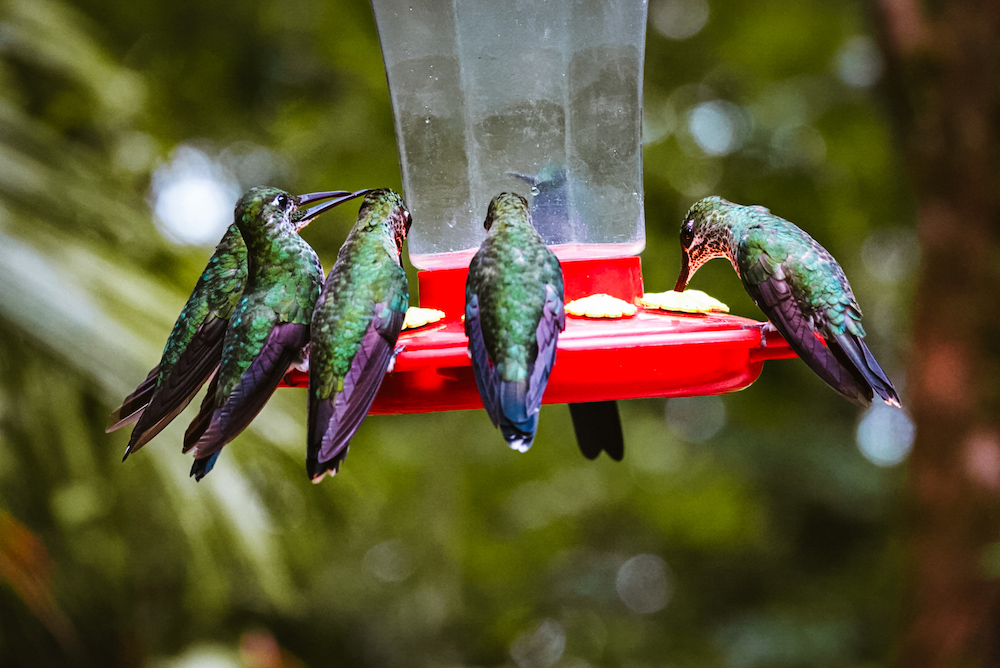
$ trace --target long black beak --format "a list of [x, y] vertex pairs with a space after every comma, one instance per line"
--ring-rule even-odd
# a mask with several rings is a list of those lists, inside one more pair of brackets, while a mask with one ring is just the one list
[[683, 291], [686, 287], [689, 277], [690, 263], [688, 251], [682, 251], [682, 260], [681, 271], [674, 288], [675, 291], [679, 292]]
[[[345, 202], [362, 196], [369, 192], [369, 188], [353, 192], [345, 191], [325, 191], [306, 194], [299, 197], [299, 209], [296, 219], [297, 228], [301, 229], [307, 225], [319, 215]], [[331, 200], [304, 210], [300, 207], [319, 201], [327, 199]]]

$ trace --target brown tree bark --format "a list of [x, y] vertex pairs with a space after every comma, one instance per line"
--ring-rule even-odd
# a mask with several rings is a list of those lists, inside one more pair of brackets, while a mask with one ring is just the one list
[[896, 665], [900, 667], [1000, 667], [1000, 550], [1000, 443], [1000, 238], [1000, 3], [965, 0], [876, 0], [875, 6], [895, 121], [916, 195], [922, 257], [916, 289], [907, 406], [916, 422], [917, 435], [909, 465], [905, 504], [907, 574]]

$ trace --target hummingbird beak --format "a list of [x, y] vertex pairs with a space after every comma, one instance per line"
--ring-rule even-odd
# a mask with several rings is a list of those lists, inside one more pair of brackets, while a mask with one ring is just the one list
[[526, 183], [531, 186], [537, 186], [537, 180], [535, 176], [523, 174], [511, 171], [507, 171], [506, 175], [516, 178]]
[[336, 197], [341, 197], [350, 194], [350, 191], [336, 190], [334, 191], [324, 191], [305, 194], [298, 196], [298, 207], [306, 206], [315, 202]]
[[365, 189], [354, 192], [344, 191], [328, 191], [305, 194], [299, 197], [299, 207], [318, 201], [326, 199], [331, 200], [304, 210], [300, 209], [296, 221], [297, 229], [301, 229], [307, 225], [319, 215], [345, 202], [367, 194], [370, 189]]
[[689, 278], [690, 264], [690, 258], [688, 253], [686, 250], [682, 252], [682, 260], [681, 271], [676, 283], [674, 290], [681, 293], [686, 287]]

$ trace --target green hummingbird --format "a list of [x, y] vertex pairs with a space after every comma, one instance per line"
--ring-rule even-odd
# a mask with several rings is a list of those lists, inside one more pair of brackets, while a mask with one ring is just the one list
[[[123, 460], [147, 443], [172, 421], [190, 402], [203, 384], [214, 374], [221, 360], [223, 341], [230, 318], [243, 291], [247, 278], [247, 251], [238, 227], [232, 223], [225, 232], [174, 325], [165, 345], [160, 362], [111, 415], [107, 431], [112, 431], [136, 421]], [[295, 199], [299, 208], [328, 198], [342, 198], [351, 194], [346, 191], [327, 191], [302, 195]], [[297, 208], [297, 228], [301, 229], [328, 206], [308, 210]]]
[[395, 346], [409, 305], [408, 281], [401, 262], [402, 245], [413, 221], [401, 197], [390, 189], [380, 189], [367, 192], [360, 208], [357, 221], [340, 250], [312, 314], [309, 359], [309, 398], [306, 473], [316, 483], [328, 473], [335, 474], [346, 456], [350, 441], [366, 415], [396, 354]]
[[466, 288], [465, 327], [476, 383], [485, 408], [494, 425], [499, 427], [506, 442], [514, 449], [524, 452], [531, 446], [536, 432], [542, 397], [554, 362], [559, 333], [565, 329], [563, 277], [560, 264], [554, 253], [546, 246], [532, 224], [527, 201], [519, 194], [504, 192], [491, 200], [484, 225], [488, 235], [471, 261]]
[[318, 255], [298, 234], [298, 230], [321, 213], [364, 192], [351, 193], [304, 211], [299, 208], [303, 201], [278, 188], [256, 187], [244, 194], [236, 205], [235, 223], [246, 246], [247, 274], [245, 286], [226, 327], [218, 369], [211, 382], [198, 414], [189, 426], [184, 436], [184, 452], [193, 451], [195, 458], [190, 474], [199, 480], [210, 471], [221, 449], [244, 429], [263, 407], [290, 366], [303, 361], [305, 347], [309, 339], [309, 321], [324, 277]]
[[690, 209], [681, 227], [682, 268], [674, 290], [682, 291], [690, 278], [702, 264], [715, 257], [728, 257], [750, 296], [802, 360], [832, 388], [851, 401], [867, 406], [877, 394], [887, 405], [900, 407], [900, 399], [893, 385], [864, 342], [865, 332], [861, 324], [861, 311], [843, 270], [830, 253], [804, 231], [761, 206], [741, 206], [717, 197], [709, 197], [696, 202]]

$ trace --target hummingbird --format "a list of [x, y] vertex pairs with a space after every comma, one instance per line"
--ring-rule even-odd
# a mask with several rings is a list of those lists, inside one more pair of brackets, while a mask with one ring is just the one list
[[278, 188], [256, 187], [244, 194], [236, 204], [235, 223], [246, 246], [247, 274], [245, 285], [230, 317], [223, 341], [219, 365], [197, 415], [184, 434], [184, 452], [193, 451], [195, 458], [190, 474], [199, 480], [211, 470], [222, 448], [242, 431], [263, 407], [290, 366], [304, 363], [305, 347], [309, 340], [309, 322], [323, 279], [323, 270], [315, 252], [297, 232], [321, 213], [365, 192], [348, 193], [304, 211], [300, 209], [303, 199], [308, 203], [332, 194], [326, 193], [298, 198]]
[[368, 412], [385, 375], [391, 367], [398, 352], [395, 347], [409, 304], [408, 281], [401, 262], [402, 246], [412, 223], [412, 218], [401, 197], [392, 190], [378, 189], [367, 192], [360, 208], [357, 221], [340, 250], [334, 266], [326, 280], [312, 316], [312, 341], [310, 345], [307, 453], [306, 469], [310, 478], [317, 483], [328, 473], [336, 474], [348, 451], [350, 441]]
[[559, 260], [545, 244], [532, 223], [527, 201], [517, 193], [503, 192], [491, 200], [484, 225], [488, 235], [470, 263], [466, 289], [465, 330], [476, 383], [486, 411], [511, 448], [524, 452], [531, 446], [536, 432], [542, 398], [555, 358], [558, 335], [565, 327], [563, 276]]
[[576, 240], [576, 227], [570, 216], [569, 205], [569, 186], [566, 168], [555, 163], [549, 163], [536, 174], [525, 174], [509, 171], [506, 175], [515, 177], [531, 186], [532, 199], [530, 205], [531, 220], [539, 234], [547, 243], [556, 244], [568, 243]]
[[691, 207], [681, 227], [682, 268], [674, 290], [682, 291], [700, 266], [714, 257], [728, 257], [750, 296], [801, 359], [831, 387], [849, 400], [867, 407], [876, 395], [888, 405], [900, 407], [900, 399], [893, 385], [864, 342], [865, 331], [861, 323], [862, 313], [842, 268], [827, 250], [800, 228], [761, 206], [742, 206], [717, 197], [708, 197], [697, 202]]
[[[165, 345], [160, 362], [111, 415], [107, 432], [112, 431], [136, 421], [123, 460], [147, 443], [172, 421], [190, 402], [201, 387], [215, 372], [221, 360], [223, 341], [230, 318], [243, 291], [247, 278], [247, 249], [236, 223], [227, 228], [173, 327]], [[303, 195], [296, 198], [299, 207], [325, 199], [350, 195], [348, 191], [327, 191]], [[299, 208], [296, 228], [301, 229], [322, 211], [316, 209], [311, 212]]]

